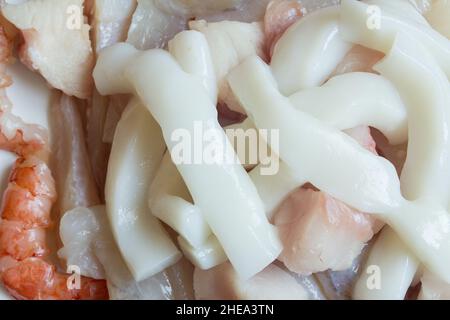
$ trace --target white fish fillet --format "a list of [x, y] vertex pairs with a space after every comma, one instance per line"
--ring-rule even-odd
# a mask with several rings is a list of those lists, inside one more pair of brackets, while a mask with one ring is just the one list
[[53, 174], [55, 178], [58, 196], [57, 206], [61, 214], [77, 207], [88, 207], [100, 204], [99, 194], [93, 177], [86, 146], [84, 129], [81, 114], [82, 106], [74, 99], [63, 95], [60, 97], [56, 97], [50, 112], [52, 116], [51, 123], [55, 138], [52, 148], [54, 151], [52, 154], [54, 166]]
[[118, 42], [125, 41], [127, 36], [128, 30], [131, 22], [131, 18], [136, 8], [137, 2], [136, 0], [94, 0], [93, 15], [93, 20], [91, 24], [93, 28], [93, 42], [96, 52], [98, 52], [102, 49]]
[[17, 5], [8, 5], [2, 8], [2, 14], [21, 31], [25, 41], [20, 50], [20, 56], [23, 63], [33, 70], [39, 71], [49, 83], [53, 87], [61, 90], [70, 96], [75, 96], [81, 98], [87, 98], [91, 95], [93, 84], [91, 73], [94, 65], [94, 58], [89, 35], [90, 26], [84, 23], [82, 0], [36, 0]]
[[67, 263], [79, 266], [83, 275], [107, 278], [110, 299], [115, 300], [152, 300], [161, 299], [165, 300], [174, 299], [193, 299], [192, 278], [193, 267], [184, 259], [173, 266], [154, 276], [140, 282], [135, 282], [118, 249], [110, 229], [104, 206], [99, 206], [90, 208], [78, 208], [66, 213], [61, 222], [61, 234], [65, 247], [59, 251], [61, 257], [67, 259]]

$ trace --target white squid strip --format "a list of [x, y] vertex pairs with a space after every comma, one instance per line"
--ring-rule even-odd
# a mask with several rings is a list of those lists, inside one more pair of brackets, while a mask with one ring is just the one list
[[361, 275], [354, 286], [353, 298], [359, 300], [377, 300], [381, 299], [392, 300], [403, 300], [419, 265], [419, 262], [404, 244], [398, 238], [394, 231], [390, 227], [385, 227], [378, 237], [374, 245], [371, 249], [370, 254], [361, 271]]
[[[281, 251], [281, 245], [275, 227], [268, 223], [263, 204], [252, 182], [242, 166], [238, 162], [237, 157], [218, 122], [216, 109], [210, 98], [197, 78], [185, 73], [171, 56], [167, 52], [160, 50], [151, 50], [144, 53], [129, 65], [125, 73], [129, 81], [128, 86], [134, 87], [139, 96], [160, 124], [168, 147], [171, 151], [178, 144], [170, 138], [176, 129], [184, 128], [193, 137], [194, 126], [196, 122], [214, 133], [206, 146], [222, 152], [224, 161], [217, 163], [196, 165], [182, 164], [176, 166], [186, 183], [195, 203], [203, 213], [207, 222], [222, 245], [228, 257], [242, 278], [248, 278], [262, 270], [275, 259]], [[100, 83], [107, 84], [108, 80], [102, 78], [103, 70], [97, 70], [93, 77]], [[103, 94], [111, 88], [105, 85]]]
[[426, 25], [418, 23], [401, 15], [397, 15], [390, 10], [380, 7], [380, 16], [376, 15], [371, 16], [371, 12], [369, 5], [359, 1], [353, 0], [342, 0], [341, 9], [340, 33], [344, 39], [385, 53], [389, 52], [396, 35], [400, 32], [404, 33], [421, 42], [430, 52], [438, 62], [448, 78], [450, 78], [450, 43], [448, 39], [435, 30]]
[[[145, 53], [127, 69], [126, 73], [130, 82], [134, 85], [136, 92], [160, 124], [169, 150], [173, 150], [178, 144], [171, 137], [175, 130], [182, 128], [187, 130], [193, 138], [195, 121], [213, 132], [208, 146], [213, 146], [223, 154], [223, 160], [218, 163], [194, 165], [190, 164], [181, 164], [177, 166], [189, 189], [196, 205], [200, 208], [212, 230], [219, 240], [237, 272], [244, 278], [249, 278], [263, 269], [277, 257], [282, 249], [274, 227], [269, 224], [265, 216], [263, 204], [254, 186], [242, 166], [238, 163], [237, 157], [218, 122], [216, 109], [200, 82], [194, 77], [183, 72], [177, 63], [167, 52], [160, 50], [153, 50]], [[167, 88], [177, 88], [175, 93]]]
[[[241, 163], [247, 171], [251, 170], [262, 161], [264, 162], [264, 157], [268, 155], [270, 151], [267, 147], [266, 142], [262, 140], [251, 120], [247, 117], [243, 122], [231, 125], [225, 127], [225, 132], [228, 138], [235, 150]], [[267, 154], [260, 154], [264, 145], [266, 148]], [[265, 202], [264, 198], [261, 199]]]
[[[400, 197], [399, 184], [396, 172], [392, 165], [385, 159], [374, 155], [344, 133], [327, 125], [310, 115], [295, 109], [287, 98], [281, 95], [277, 88], [269, 67], [259, 58], [255, 56], [248, 59], [231, 73], [228, 78], [234, 92], [245, 107], [248, 114], [258, 128], [279, 130], [280, 140], [280, 156], [299, 176], [303, 176], [318, 188], [341, 200], [363, 212], [374, 213], [384, 212], [400, 204]], [[320, 165], [320, 163], [329, 160], [328, 165]]]
[[418, 297], [418, 300], [450, 300], [450, 286], [444, 283], [438, 278], [426, 270], [423, 275], [420, 280], [421, 280], [421, 290]]
[[[255, 56], [248, 59], [231, 73], [228, 78], [232, 89], [258, 128], [280, 129], [280, 157], [300, 176], [305, 176], [309, 182], [325, 192], [361, 211], [376, 214], [392, 226], [399, 236], [423, 262], [431, 270], [450, 283], [450, 275], [447, 266], [450, 262], [450, 215], [443, 209], [426, 201], [408, 202], [400, 195], [400, 185], [394, 166], [388, 161], [369, 152], [345, 134], [322, 123], [313, 117], [294, 108], [286, 97], [282, 96], [276, 88], [276, 82], [272, 75], [268, 66], [259, 58]], [[423, 216], [424, 210], [429, 213]]]
[[222, 247], [215, 236], [211, 235], [209, 239], [204, 243], [200, 246], [196, 247], [191, 246], [183, 237], [178, 237], [178, 242], [183, 253], [188, 260], [194, 265], [199, 268], [203, 270], [207, 270], [219, 265], [227, 261], [228, 259]]
[[328, 78], [352, 47], [352, 44], [341, 39], [339, 32], [339, 14], [340, 12], [338, 7], [331, 7], [314, 12], [301, 19], [287, 30], [277, 43], [274, 49], [271, 66], [275, 77], [279, 85], [280, 91], [285, 95], [290, 95], [302, 89], [313, 87], [320, 85]]
[[216, 76], [218, 89], [218, 100], [232, 110], [240, 113], [243, 112], [242, 108], [237, 104], [232, 94], [226, 81], [226, 75], [235, 67], [247, 57], [254, 54], [261, 56], [265, 56], [264, 47], [264, 42], [265, 38], [263, 25], [261, 22], [257, 23], [246, 23], [234, 21], [225, 21], [214, 23], [209, 23], [203, 20], [194, 20], [189, 23], [190, 29], [196, 30], [204, 34], [208, 43]]
[[445, 75], [427, 50], [418, 41], [403, 35], [397, 38], [387, 56], [373, 68], [395, 84], [408, 109], [409, 136], [407, 156], [401, 177], [402, 192], [409, 201], [421, 198], [431, 199], [446, 208], [449, 202], [450, 172], [450, 139], [448, 131], [450, 126], [450, 86]]
[[[448, 202], [448, 160], [442, 160], [448, 158], [448, 132], [448, 99], [448, 84], [443, 79], [442, 73], [429, 56], [428, 52], [416, 44], [413, 48], [410, 40], [409, 49], [405, 52], [400, 48], [390, 53], [387, 59], [379, 65], [377, 70], [390, 77], [400, 90], [406, 102], [412, 107], [410, 118], [411, 125], [410, 132], [412, 142], [408, 148], [408, 156], [402, 176], [402, 190], [407, 198], [429, 197], [436, 199], [439, 203]], [[430, 27], [425, 27], [413, 24], [383, 10], [381, 18], [381, 29], [369, 30], [360, 26], [367, 21], [367, 6], [361, 3], [344, 0], [343, 4], [342, 23], [342, 33], [345, 38], [375, 49], [388, 53], [391, 49], [392, 43], [397, 32], [402, 31], [411, 35], [422, 43], [438, 62], [448, 77], [450, 72], [450, 46], [448, 40]], [[402, 73], [403, 79], [399, 78], [398, 72], [408, 72]], [[433, 107], [429, 109], [430, 101]], [[425, 105], [420, 103], [426, 100]], [[414, 64], [413, 69], [409, 69]]]
[[127, 94], [133, 92], [133, 88], [130, 83], [126, 80], [123, 72], [128, 65], [139, 57], [142, 52], [134, 48], [132, 45], [124, 43], [119, 43], [102, 50], [97, 60], [97, 63], [94, 69], [93, 74], [98, 92], [102, 95]]
[[107, 210], [113, 233], [120, 250], [126, 262], [136, 281], [140, 281], [160, 272], [178, 261], [181, 255], [158, 220], [151, 214], [147, 204], [148, 189], [163, 156], [165, 147], [159, 126], [144, 107], [134, 99], [130, 104], [119, 122], [117, 127], [109, 163], [105, 194]]
[[[395, 87], [385, 78], [369, 73], [350, 73], [332, 78], [324, 86], [300, 91], [290, 97], [291, 104], [299, 110], [309, 113], [319, 120], [342, 130], [353, 128], [362, 125], [369, 125], [378, 129], [389, 138], [391, 143], [399, 143], [407, 140], [407, 118], [406, 109]], [[260, 168], [258, 167], [251, 171], [250, 175], [259, 193], [265, 204], [266, 212], [270, 218], [273, 212], [285, 197], [296, 188], [306, 183], [304, 177], [297, 177], [282, 160], [278, 174], [273, 176], [264, 176], [260, 174]], [[247, 127], [254, 126], [249, 118], [245, 122]], [[347, 92], [355, 92], [348, 96]]]
[[[395, 84], [409, 109], [409, 140], [407, 157], [401, 177], [401, 184], [403, 193], [407, 199], [412, 200], [419, 198], [426, 198], [431, 199], [445, 207], [449, 201], [450, 163], [448, 151], [450, 147], [450, 139], [448, 135], [448, 129], [450, 122], [450, 112], [448, 108], [450, 104], [450, 88], [446, 77], [427, 50], [415, 40], [404, 36], [398, 38], [388, 55], [378, 64], [373, 68]], [[389, 259], [385, 263], [385, 273], [397, 274], [399, 272], [403, 272], [411, 278], [417, 270], [412, 270], [409, 265], [396, 264], [388, 268]], [[392, 277], [391, 286], [404, 289], [403, 278]], [[393, 240], [393, 245], [384, 249], [387, 256], [392, 255], [391, 251], [397, 252], [401, 244], [395, 244]], [[389, 298], [391, 287], [385, 286], [378, 293]], [[405, 251], [401, 256], [414, 260], [412, 253]], [[402, 291], [398, 291], [398, 298], [404, 298], [399, 296]]]
[[[212, 103], [217, 104], [218, 88], [213, 62], [209, 45], [207, 41], [206, 35], [198, 31], [183, 31], [176, 36], [169, 43], [169, 51], [178, 62], [183, 70], [188, 73], [199, 78], [206, 90], [211, 96]], [[250, 155], [251, 148], [257, 148], [259, 138], [251, 139], [251, 143], [256, 142], [256, 144], [245, 143], [244, 150], [240, 150], [240, 146], [234, 140], [234, 136], [226, 134], [238, 155], [239, 159], [246, 169], [253, 168], [258, 161], [254, 164], [246, 164], [246, 156]], [[226, 127], [225, 130], [232, 129], [236, 132], [240, 129], [245, 131], [248, 129], [254, 129], [254, 126], [246, 120], [242, 123]], [[236, 58], [236, 53], [231, 55]], [[223, 55], [223, 50], [220, 51]]]
[[[150, 203], [153, 214], [169, 225], [181, 235], [179, 239], [180, 246], [185, 255], [193, 264], [202, 269], [209, 269], [225, 261], [226, 256], [216, 237], [211, 236], [212, 233], [199, 208], [191, 203], [191, 198], [180, 175], [170, 158], [170, 154], [166, 154], [158, 174], [152, 186], [150, 193]], [[206, 90], [211, 96], [212, 103], [217, 104], [218, 89], [209, 46], [205, 36], [197, 31], [183, 31], [168, 43], [169, 51], [178, 62], [184, 71], [199, 78]], [[245, 153], [241, 154], [237, 150], [238, 146], [227, 135], [239, 156], [241, 163], [245, 164], [245, 156], [249, 154], [249, 144], [245, 144]], [[246, 126], [248, 120], [243, 123], [231, 126], [225, 129], [254, 129], [253, 125]], [[170, 188], [177, 185], [183, 186], [184, 190], [178, 190], [178, 196], [174, 196], [175, 192], [170, 193]], [[152, 198], [152, 193], [156, 194], [159, 189], [160, 195]]]
[[430, 10], [425, 13], [425, 17], [429, 22], [432, 27], [439, 32], [444, 36], [450, 40], [450, 23], [449, 19], [450, 15], [450, 2], [446, 0], [433, 1]]
[[[227, 260], [225, 252], [207, 224], [198, 206], [192, 204], [192, 199], [186, 186], [176, 167], [170, 159], [170, 153], [167, 153], [163, 161], [162, 167], [172, 178], [182, 189], [177, 193], [185, 196], [172, 196], [166, 187], [166, 194], [157, 199], [156, 205], [152, 207], [154, 213], [169, 223], [180, 235], [178, 242], [185, 256], [195, 265], [203, 269], [209, 269]], [[169, 51], [185, 72], [198, 78], [209, 95], [213, 104], [217, 105], [218, 95], [218, 87], [210, 49], [206, 37], [201, 32], [193, 31], [184, 31], [175, 36], [168, 44]], [[170, 181], [167, 176], [160, 182], [163, 186], [165, 181]], [[155, 187], [155, 192], [163, 189]], [[171, 186], [166, 184], [167, 188]]]
[[[199, 247], [205, 246], [212, 232], [205, 220], [198, 206], [192, 204], [192, 199], [186, 186], [176, 167], [171, 160], [170, 153], [166, 153], [159, 170], [150, 190], [150, 198], [149, 203], [153, 214], [170, 226], [181, 235], [179, 242], [181, 247], [188, 259], [195, 264], [202, 264], [198, 258]], [[178, 62], [184, 71], [198, 78], [210, 96], [212, 103], [217, 104], [217, 84], [210, 51], [205, 36], [197, 31], [183, 31], [175, 36], [168, 44], [169, 51]], [[208, 263], [213, 265], [214, 259], [207, 258], [213, 256], [222, 256], [223, 250], [216, 240], [217, 246], [210, 246], [208, 251], [202, 250], [202, 260], [210, 259]]]
[[426, 14], [430, 9], [432, 5], [432, 2], [435, 2], [435, 0], [406, 0], [408, 1], [413, 5], [416, 10], [422, 14]]
[[178, 62], [184, 71], [198, 77], [209, 94], [213, 103], [217, 104], [218, 87], [208, 42], [203, 34], [197, 31], [192, 30], [190, 31], [184, 31], [178, 34], [169, 42], [168, 47], [169, 51]]
[[300, 91], [290, 97], [291, 103], [297, 108], [334, 127], [342, 130], [354, 128], [362, 124], [377, 128], [387, 137], [391, 144], [400, 144], [406, 142], [408, 138], [407, 131], [407, 125], [408, 119], [406, 109], [394, 85], [386, 79], [376, 74], [355, 72], [341, 75], [332, 78], [322, 86]]
[[276, 212], [276, 210], [282, 202], [292, 191], [306, 183], [308, 181], [303, 177], [299, 176], [291, 170], [289, 166], [284, 162], [280, 160], [279, 170], [276, 175], [262, 175], [260, 171], [260, 167], [258, 166], [252, 170], [249, 174], [262, 200], [263, 200], [269, 222]]
[[173, 163], [169, 152], [166, 152], [156, 176], [151, 185], [149, 195], [149, 205], [152, 212], [155, 216], [167, 224], [176, 231], [191, 245], [195, 247], [200, 246], [206, 242], [211, 234], [211, 230], [204, 219], [199, 207], [192, 204], [192, 199], [186, 186], [176, 167]]

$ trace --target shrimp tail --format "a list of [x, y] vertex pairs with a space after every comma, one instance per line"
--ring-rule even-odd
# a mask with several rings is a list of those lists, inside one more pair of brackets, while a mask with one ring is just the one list
[[4, 284], [11, 295], [17, 299], [38, 300], [104, 300], [109, 298], [105, 280], [96, 280], [76, 275], [61, 274], [56, 272], [56, 267], [48, 263], [41, 259], [34, 258], [30, 258], [18, 263], [4, 272], [2, 276]]
[[18, 299], [38, 300], [43, 299], [74, 300], [108, 299], [108, 291], [105, 280], [96, 280], [80, 276], [76, 274], [72, 275], [58, 273], [55, 267], [43, 259], [47, 253], [45, 237], [45, 230], [52, 225], [50, 217], [51, 208], [56, 199], [55, 183], [50, 170], [45, 162], [34, 156], [31, 156], [17, 160], [10, 176], [8, 187], [4, 194], [3, 203], [1, 208], [0, 235], [0, 276], [3, 283], [12, 296]]

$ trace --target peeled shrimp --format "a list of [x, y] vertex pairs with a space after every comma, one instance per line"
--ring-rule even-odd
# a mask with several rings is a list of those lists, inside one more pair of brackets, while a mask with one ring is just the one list
[[70, 276], [57, 273], [55, 267], [42, 259], [47, 252], [45, 240], [45, 230], [51, 226], [50, 213], [52, 205], [56, 198], [54, 182], [49, 169], [45, 163], [36, 157], [31, 156], [18, 159], [10, 177], [10, 182], [4, 195], [1, 213], [3, 219], [0, 224], [0, 270], [3, 271], [1, 278], [8, 291], [16, 298], [21, 299], [98, 299], [108, 297], [104, 281], [93, 280], [86, 278], [81, 278], [81, 287], [77, 289], [69, 289], [67, 285]]
[[108, 293], [105, 284], [104, 280], [93, 280], [82, 276], [79, 289], [68, 289], [69, 275], [61, 274], [57, 273], [55, 267], [41, 259], [33, 258], [29, 258], [6, 270], [2, 276], [5, 285], [9, 292], [17, 299], [51, 300], [55, 299], [62, 300], [77, 299], [75, 300], [87, 299], [91, 300], [104, 299], [108, 297]]

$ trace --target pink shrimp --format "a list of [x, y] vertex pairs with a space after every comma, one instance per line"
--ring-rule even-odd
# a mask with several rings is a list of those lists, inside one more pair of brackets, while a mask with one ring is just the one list
[[[291, 271], [302, 274], [309, 274], [330, 269], [335, 270], [344, 270], [350, 267], [353, 261], [360, 253], [364, 246], [383, 225], [371, 216], [351, 208], [342, 202], [320, 191], [303, 187], [291, 195], [280, 207], [274, 218], [274, 223], [278, 226], [284, 249], [279, 258]], [[375, 153], [375, 143], [370, 134], [370, 129], [366, 127], [359, 127], [346, 132], [367, 149]]]
[[38, 258], [28, 258], [7, 269], [3, 274], [3, 280], [6, 287], [13, 296], [18, 299], [43, 300], [94, 300], [107, 299], [108, 293], [104, 280], [95, 280], [85, 277], [81, 277], [79, 289], [70, 289], [67, 283], [71, 280], [69, 275], [56, 273], [56, 267]]
[[[81, 277], [79, 288], [71, 289], [68, 285], [70, 275], [57, 273], [56, 267], [44, 260], [48, 252], [46, 244], [46, 230], [52, 226], [50, 214], [53, 205], [56, 199], [55, 183], [50, 170], [45, 162], [40, 158], [47, 156], [47, 139], [45, 133], [42, 129], [25, 124], [10, 112], [8, 102], [4, 92], [0, 89], [0, 149], [5, 149], [16, 153], [19, 157], [11, 173], [8, 186], [4, 194], [1, 208], [0, 233], [0, 278], [8, 291], [17, 299], [108, 299], [108, 294], [105, 281]], [[3, 47], [10, 45], [3, 31], [0, 27], [0, 64], [3, 68], [8, 59], [11, 51]]]
[[304, 14], [303, 8], [299, 1], [293, 0], [274, 0], [269, 3], [267, 7], [264, 19], [264, 28], [266, 40], [266, 47], [269, 58], [272, 56], [273, 50], [277, 42], [288, 28], [301, 18]]
[[47, 252], [45, 241], [45, 229], [51, 226], [50, 215], [51, 208], [56, 198], [56, 193], [53, 179], [50, 171], [46, 164], [32, 155], [17, 161], [10, 177], [9, 186], [5, 192], [1, 211], [3, 220], [0, 224], [0, 255], [11, 257], [6, 260], [10, 266], [3, 271], [2, 280], [9, 292], [18, 299], [98, 299], [107, 298], [107, 291], [104, 281], [81, 277], [81, 287], [77, 289], [69, 289], [67, 285], [69, 275], [57, 273], [55, 267], [42, 259]]

